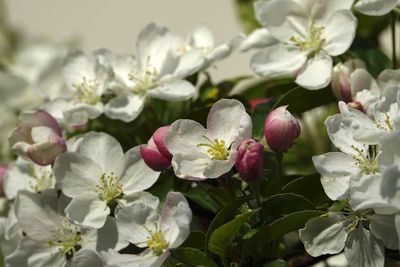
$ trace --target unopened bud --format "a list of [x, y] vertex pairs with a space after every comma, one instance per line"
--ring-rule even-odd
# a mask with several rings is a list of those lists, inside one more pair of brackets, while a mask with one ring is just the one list
[[277, 152], [281, 152], [285, 151], [293, 145], [293, 140], [300, 135], [300, 126], [298, 122], [289, 111], [286, 110], [287, 106], [282, 106], [269, 113], [264, 124], [264, 133], [266, 141], [269, 146], [273, 151]]
[[168, 132], [169, 126], [163, 126], [156, 130], [148, 142], [147, 146], [140, 147], [140, 153], [145, 163], [152, 169], [156, 171], [163, 171], [169, 168], [171, 165], [172, 156], [168, 150], [165, 145], [165, 138]]
[[347, 103], [352, 101], [353, 99], [351, 88], [351, 76], [352, 72], [358, 68], [365, 68], [365, 64], [361, 60], [357, 59], [352, 59], [354, 60], [349, 60], [343, 63], [339, 63], [335, 65], [333, 69], [332, 80], [332, 88], [333, 92], [337, 99], [343, 101]]
[[62, 131], [57, 121], [48, 113], [43, 110], [37, 110], [37, 111], [21, 113], [19, 117], [20, 122], [17, 128], [14, 129], [10, 137], [10, 142], [12, 147], [12, 151], [26, 160], [30, 160], [39, 165], [43, 166], [52, 164], [57, 156], [65, 151], [67, 147], [62, 136]]
[[259, 143], [252, 139], [248, 139], [241, 142], [241, 143], [237, 148], [237, 155], [236, 159], [235, 166], [239, 173], [242, 178], [243, 179], [248, 182], [252, 182], [255, 181], [261, 177], [263, 164], [263, 149], [264, 149], [263, 145]]

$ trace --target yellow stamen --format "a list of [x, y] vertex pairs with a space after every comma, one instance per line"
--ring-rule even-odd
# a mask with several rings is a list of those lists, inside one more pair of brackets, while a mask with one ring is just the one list
[[315, 22], [312, 22], [310, 27], [310, 31], [309, 38], [307, 39], [303, 39], [293, 36], [289, 40], [294, 43], [297, 46], [303, 51], [307, 53], [310, 57], [312, 57], [319, 52], [322, 48], [325, 42], [325, 41], [324, 37], [323, 39], [324, 27], [318, 27]]
[[207, 153], [210, 155], [212, 160], [227, 160], [227, 159], [229, 155], [229, 151], [226, 145], [224, 140], [214, 139], [214, 141], [205, 136], [202, 136], [210, 143], [202, 143], [197, 145], [197, 147], [208, 147]]
[[111, 172], [112, 173], [105, 173], [100, 177], [100, 181], [99, 185], [96, 186], [96, 190], [95, 190], [98, 195], [100, 199], [107, 202], [107, 204], [110, 204], [115, 200], [121, 197], [123, 193], [122, 185], [120, 184], [119, 183], [118, 178], [115, 174]]
[[79, 84], [74, 84], [73, 87], [75, 87], [77, 91], [75, 97], [77, 101], [91, 105], [93, 105], [97, 103], [101, 100], [101, 98], [97, 93], [97, 88], [99, 84], [97, 80], [90, 80], [85, 77], [83, 77], [83, 81]]

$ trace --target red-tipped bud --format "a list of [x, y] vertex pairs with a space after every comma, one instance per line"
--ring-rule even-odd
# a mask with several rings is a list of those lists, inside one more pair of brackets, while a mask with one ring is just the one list
[[269, 113], [264, 124], [264, 133], [266, 141], [269, 146], [273, 151], [277, 152], [281, 152], [285, 151], [290, 148], [293, 144], [294, 139], [300, 135], [300, 126], [298, 122], [289, 111], [286, 110], [287, 106], [282, 106]]
[[145, 163], [152, 169], [156, 171], [163, 171], [169, 168], [171, 165], [172, 156], [165, 146], [165, 138], [168, 132], [169, 126], [163, 126], [156, 130], [148, 142], [147, 146], [142, 146], [140, 149], [140, 153]]
[[269, 102], [272, 99], [270, 98], [259, 98], [255, 99], [249, 100], [249, 103], [250, 111], [252, 111], [252, 113], [257, 105]]
[[263, 145], [259, 143], [252, 139], [248, 139], [241, 142], [241, 143], [237, 148], [237, 155], [236, 159], [235, 166], [239, 173], [242, 178], [243, 179], [248, 182], [252, 182], [255, 181], [261, 177], [263, 164], [263, 149], [264, 149]]
[[334, 66], [332, 76], [332, 84], [331, 82], [333, 92], [337, 99], [341, 100], [347, 103], [352, 101], [353, 99], [351, 88], [351, 76], [352, 72], [358, 68], [365, 68], [365, 64], [359, 59], [350, 60], [343, 63], [339, 63]]

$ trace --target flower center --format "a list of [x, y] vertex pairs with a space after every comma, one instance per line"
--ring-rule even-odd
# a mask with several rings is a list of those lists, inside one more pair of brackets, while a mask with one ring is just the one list
[[28, 185], [32, 191], [36, 192], [36, 193], [44, 191], [44, 190], [54, 188], [55, 183], [55, 179], [51, 171], [52, 170], [49, 170], [45, 167], [34, 168], [33, 165], [29, 165], [28, 168], [31, 175], [31, 179], [28, 181]]
[[311, 24], [309, 32], [309, 37], [308, 39], [304, 39], [293, 36], [289, 40], [301, 49], [300, 50], [305, 52], [311, 57], [315, 56], [322, 48], [325, 41], [323, 37], [324, 31], [324, 27], [318, 27], [314, 21]]
[[210, 155], [212, 160], [227, 160], [229, 153], [228, 147], [226, 145], [224, 140], [222, 140], [216, 139], [212, 140], [205, 136], [202, 136], [210, 143], [202, 143], [197, 145], [197, 147], [208, 147], [207, 153]]
[[153, 254], [158, 256], [162, 254], [163, 250], [167, 248], [168, 246], [168, 244], [165, 239], [161, 231], [157, 229], [157, 225], [156, 227], [156, 231], [154, 233], [152, 230], [148, 229], [145, 227], [149, 234], [149, 238], [147, 242], [148, 247], [153, 250]]
[[394, 124], [392, 120], [389, 115], [386, 112], [382, 114], [386, 117], [382, 120], [376, 120], [376, 122], [375, 122], [378, 128], [379, 128], [386, 131], [394, 131]]
[[72, 224], [68, 220], [64, 220], [59, 228], [51, 240], [48, 240], [49, 247], [58, 247], [58, 250], [61, 255], [67, 257], [67, 259], [71, 258], [81, 247], [80, 245], [81, 237], [80, 228]]
[[346, 221], [350, 223], [346, 226], [346, 230], [348, 233], [356, 229], [357, 229], [359, 223], [363, 223], [364, 222], [368, 223], [370, 219], [368, 218], [371, 216], [375, 213], [373, 209], [368, 209], [356, 211], [353, 210], [350, 205], [346, 200], [343, 204], [344, 204], [344, 208], [340, 211], [339, 212], [345, 217], [340, 221]]
[[79, 84], [74, 84], [73, 87], [77, 89], [75, 97], [77, 101], [91, 105], [95, 104], [101, 100], [101, 97], [97, 95], [96, 90], [99, 85], [98, 81], [96, 80], [92, 80], [88, 79], [85, 77], [83, 77], [83, 81]]
[[380, 172], [378, 164], [376, 157], [377, 157], [377, 146], [375, 145], [369, 145], [368, 147], [368, 151], [364, 151], [363, 149], [360, 149], [352, 145], [352, 147], [355, 152], [352, 157], [356, 162], [356, 164], [366, 175], [378, 173]]
[[148, 56], [146, 60], [146, 64], [144, 72], [136, 70], [132, 70], [128, 75], [129, 80], [133, 81], [136, 85], [131, 89], [133, 93], [138, 94], [144, 94], [147, 90], [152, 88], [156, 86], [157, 84], [158, 76], [159, 74], [157, 69], [150, 64], [150, 56]]
[[117, 176], [113, 173], [112, 172], [110, 173], [105, 173], [100, 177], [100, 181], [95, 190], [101, 200], [107, 202], [107, 204], [112, 204], [113, 201], [121, 197], [123, 193], [122, 186], [118, 181], [119, 180]]

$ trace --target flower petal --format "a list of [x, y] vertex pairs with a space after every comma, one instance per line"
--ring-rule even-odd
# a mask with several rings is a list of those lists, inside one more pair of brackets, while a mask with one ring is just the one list
[[332, 76], [332, 58], [328, 55], [322, 52], [312, 58], [308, 59], [306, 63], [300, 71], [295, 81], [299, 85], [307, 89], [312, 90], [316, 90], [321, 89], [327, 86], [331, 82]]
[[54, 166], [54, 174], [58, 183], [63, 191], [63, 193], [70, 197], [73, 197], [90, 192], [94, 192], [95, 188], [103, 174], [103, 172], [100, 167], [90, 159], [81, 155], [77, 153], [71, 152], [66, 152], [59, 156], [56, 160]]
[[101, 167], [103, 171], [108, 173], [113, 172], [118, 176], [121, 174], [120, 164], [124, 156], [122, 148], [118, 141], [113, 137], [105, 133], [91, 132], [86, 134], [80, 142], [78, 148], [76, 152], [90, 159]]
[[157, 172], [148, 167], [141, 157], [139, 152], [140, 146], [136, 146], [125, 153], [123, 160], [123, 167], [124, 171], [121, 173], [120, 180], [123, 186], [123, 193], [127, 195], [145, 190], [151, 187], [157, 180], [161, 172]]
[[252, 57], [250, 62], [250, 66], [254, 72], [261, 76], [269, 78], [294, 77], [307, 61], [307, 55], [295, 47], [289, 47], [281, 44], [277, 44], [268, 47], [258, 52]]
[[[330, 17], [326, 23], [325, 32], [326, 39], [325, 40], [325, 44], [323, 49], [331, 56], [337, 56], [342, 54], [346, 52], [350, 47], [355, 37], [356, 33], [357, 24], [357, 20], [350, 10], [339, 10], [330, 16]], [[332, 2], [342, 2], [340, 1], [329, 1]]]
[[313, 218], [306, 223], [305, 228], [299, 230], [300, 239], [301, 239], [304, 245], [306, 250], [311, 256], [315, 257], [326, 254], [335, 254], [340, 252], [345, 246], [345, 242], [347, 238], [346, 222], [342, 221], [340, 215], [332, 213], [334, 214], [329, 214], [319, 217]]
[[129, 267], [157, 267], [162, 266], [162, 263], [169, 257], [170, 253], [169, 251], [165, 251], [159, 256], [155, 256], [152, 251], [153, 250], [148, 249], [138, 255], [130, 254], [120, 254], [114, 250], [110, 250], [107, 252], [102, 252], [103, 259], [106, 263], [107, 267], [122, 267], [120, 266]]
[[253, 31], [245, 40], [240, 46], [239, 50], [242, 52], [246, 52], [252, 49], [258, 49], [277, 44], [278, 41], [274, 38], [266, 28], [261, 28]]
[[67, 217], [80, 226], [96, 228], [97, 229], [103, 227], [108, 216], [110, 212], [110, 209], [104, 201], [100, 200], [95, 192], [88, 192], [84, 195], [79, 195], [74, 197], [65, 210]]
[[106, 116], [112, 119], [118, 119], [123, 121], [128, 122], [132, 121], [137, 118], [142, 111], [144, 106], [144, 98], [141, 96], [128, 93], [117, 96], [108, 102], [104, 108], [104, 112]]
[[237, 138], [246, 139], [251, 138], [252, 128], [252, 121], [250, 117], [247, 113], [242, 103], [237, 100], [233, 99], [221, 99], [214, 104], [211, 109], [208, 115], [207, 120], [207, 133], [207, 137], [212, 140], [216, 139], [220, 139], [225, 142], [226, 146], [230, 146]]
[[370, 217], [370, 230], [373, 235], [383, 241], [384, 246], [390, 249], [395, 250], [399, 249], [399, 237], [397, 231], [396, 226], [399, 222], [399, 215], [394, 214], [386, 215], [375, 214]]
[[360, 1], [355, 4], [355, 8], [360, 12], [367, 15], [374, 16], [380, 16], [384, 15], [388, 13], [393, 9], [395, 8], [398, 3], [398, 0], [364, 0]]
[[351, 156], [345, 154], [340, 152], [331, 152], [325, 154], [313, 157], [314, 166], [321, 175], [321, 183], [323, 187], [325, 192], [331, 200], [336, 200], [346, 198], [349, 188], [349, 184], [350, 178], [359, 172]]
[[187, 100], [191, 98], [195, 95], [197, 90], [192, 84], [187, 81], [181, 80], [176, 80], [161, 84], [155, 88], [151, 89], [152, 90], [147, 91], [146, 95], [155, 98], [170, 101], [180, 101]]
[[181, 193], [177, 192], [170, 192], [167, 196], [161, 213], [160, 222], [163, 233], [166, 240], [169, 244], [169, 248], [175, 248], [179, 246], [186, 240], [189, 235], [190, 231], [190, 225], [192, 218], [192, 212], [186, 199]]
[[344, 252], [347, 260], [350, 266], [377, 267], [384, 267], [384, 248], [382, 242], [373, 236], [370, 231], [363, 228], [362, 224], [359, 224], [358, 228], [349, 233]]

